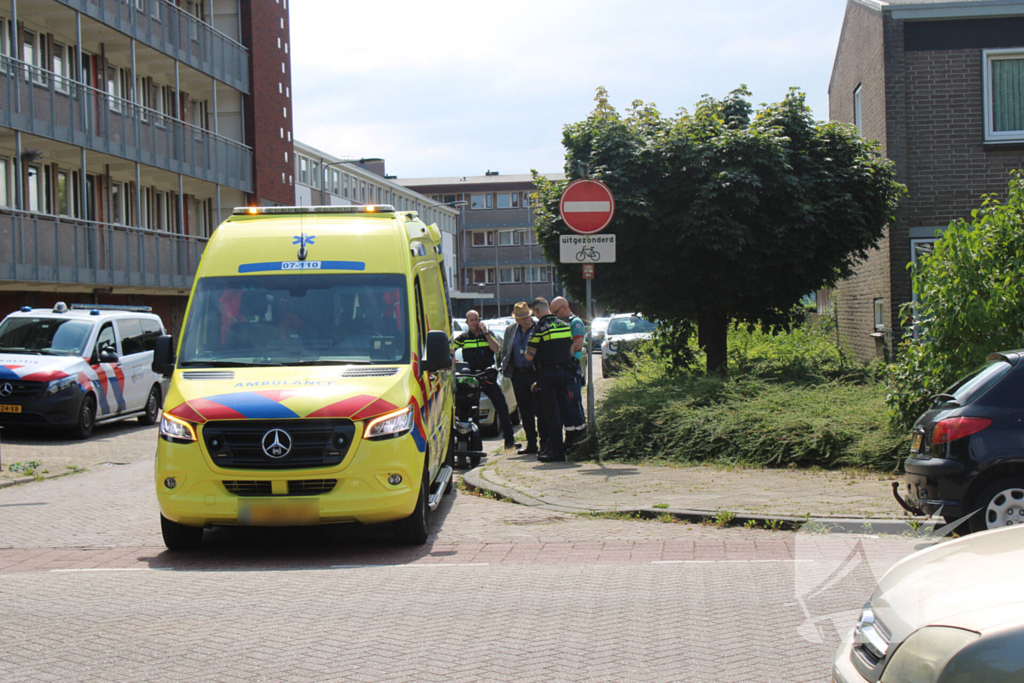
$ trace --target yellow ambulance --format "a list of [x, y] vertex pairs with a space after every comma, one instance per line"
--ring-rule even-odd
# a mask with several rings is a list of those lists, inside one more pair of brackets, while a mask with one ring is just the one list
[[358, 522], [369, 524], [391, 522], [398, 541], [418, 545], [426, 541], [428, 514], [452, 488], [454, 391], [450, 337], [450, 309], [444, 277], [440, 232], [411, 213], [382, 206], [240, 208], [212, 235], [197, 271], [180, 340], [165, 335], [157, 340], [152, 369], [171, 378], [160, 425], [155, 474], [164, 541], [171, 550], [198, 547], [205, 528], [218, 525], [290, 526]]

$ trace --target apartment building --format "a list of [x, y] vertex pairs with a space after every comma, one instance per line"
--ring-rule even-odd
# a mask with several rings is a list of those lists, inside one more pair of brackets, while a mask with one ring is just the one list
[[457, 279], [456, 238], [460, 213], [457, 209], [407, 188], [385, 172], [385, 161], [379, 158], [346, 159], [330, 155], [300, 141], [295, 141], [294, 175], [296, 179], [294, 201], [297, 206], [316, 205], [352, 205], [389, 204], [401, 211], [416, 211], [426, 224], [437, 224], [442, 234], [442, 250], [445, 256], [444, 272], [450, 296], [457, 295]]
[[22, 305], [48, 306], [55, 302], [150, 304], [174, 332], [180, 324], [195, 269], [210, 234], [235, 205], [291, 202], [291, 123], [288, 0], [11, 0], [0, 4], [0, 315]]
[[865, 137], [879, 141], [884, 154], [896, 164], [897, 179], [907, 185], [908, 194], [878, 247], [857, 267], [856, 274], [833, 290], [818, 292], [819, 308], [835, 307], [840, 336], [862, 362], [892, 354], [895, 344], [904, 333], [900, 309], [915, 298], [907, 265], [930, 253], [937, 236], [955, 219], [968, 218], [984, 193], [1005, 196], [1010, 170], [1021, 168], [1024, 145], [1024, 3], [1019, 0], [848, 0], [829, 88], [830, 119], [855, 125]]
[[[536, 187], [530, 174], [504, 175], [489, 170], [484, 176], [398, 179], [398, 183], [441, 204], [458, 206], [461, 216], [457, 245], [459, 269], [457, 293], [452, 302], [455, 314], [460, 316], [473, 307], [484, 317], [507, 316], [515, 303], [541, 296], [549, 299], [563, 293], [554, 268], [545, 258], [537, 241], [534, 225]], [[545, 174], [550, 180], [564, 180], [564, 174]]]

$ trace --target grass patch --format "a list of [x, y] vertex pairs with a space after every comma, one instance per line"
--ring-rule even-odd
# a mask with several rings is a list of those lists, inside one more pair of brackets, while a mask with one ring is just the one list
[[597, 414], [600, 439], [589, 439], [577, 456], [623, 461], [758, 467], [845, 468], [890, 471], [898, 469], [909, 447], [909, 435], [892, 430], [886, 415], [885, 387], [868, 368], [854, 364], [830, 341], [826, 325], [806, 325], [776, 337], [761, 331], [734, 330], [730, 337], [730, 378], [721, 378], [680, 371], [656, 356], [636, 356], [634, 367], [625, 371], [610, 388]]

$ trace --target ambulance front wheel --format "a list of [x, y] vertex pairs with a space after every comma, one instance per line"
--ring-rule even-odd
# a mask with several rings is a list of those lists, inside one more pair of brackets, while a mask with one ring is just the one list
[[203, 527], [192, 527], [176, 523], [161, 515], [161, 528], [163, 539], [167, 548], [171, 550], [190, 550], [198, 548], [201, 544], [203, 533]]
[[397, 520], [392, 523], [395, 540], [399, 543], [405, 545], [422, 545], [426, 542], [428, 535], [428, 489], [426, 481], [427, 477], [425, 467], [425, 473], [421, 483], [419, 494], [413, 513], [405, 519]]
[[95, 426], [96, 408], [96, 402], [95, 398], [91, 393], [87, 393], [84, 397], [79, 407], [77, 421], [72, 430], [74, 437], [81, 440], [88, 439], [92, 434]]

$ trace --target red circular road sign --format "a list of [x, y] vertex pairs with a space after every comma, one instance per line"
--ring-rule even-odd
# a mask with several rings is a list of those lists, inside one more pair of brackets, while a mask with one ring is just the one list
[[604, 229], [610, 222], [614, 214], [615, 205], [611, 191], [600, 181], [580, 179], [568, 184], [560, 200], [560, 215], [569, 228], [578, 234], [595, 234]]

